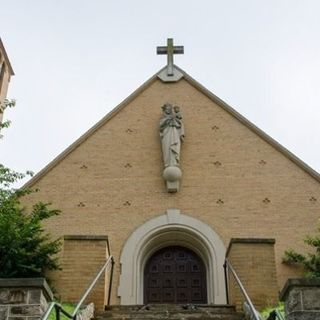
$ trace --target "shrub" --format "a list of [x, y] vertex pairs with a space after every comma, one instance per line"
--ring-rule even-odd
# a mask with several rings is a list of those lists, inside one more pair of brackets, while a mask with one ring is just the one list
[[266, 308], [260, 312], [261, 316], [265, 319], [267, 319], [272, 311], [276, 310], [284, 317], [285, 317], [284, 304], [283, 302], [277, 302], [279, 303], [275, 306]]
[[298, 253], [292, 249], [286, 250], [283, 259], [283, 263], [290, 264], [297, 264], [302, 266], [306, 271], [306, 277], [315, 278], [320, 278], [320, 224], [318, 227], [318, 235], [308, 236], [303, 240], [305, 243], [313, 248], [313, 253], [307, 253], [306, 255]]

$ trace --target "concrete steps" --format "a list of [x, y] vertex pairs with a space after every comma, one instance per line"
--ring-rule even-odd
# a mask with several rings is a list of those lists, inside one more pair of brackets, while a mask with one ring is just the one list
[[213, 319], [220, 320], [244, 320], [243, 314], [236, 312], [234, 306], [226, 305], [190, 305], [152, 304], [150, 305], [120, 306], [108, 306], [105, 312], [95, 317], [96, 320], [110, 320], [114, 319], [121, 320], [136, 320], [140, 319], [147, 320], [174, 319], [172, 320], [201, 320]]

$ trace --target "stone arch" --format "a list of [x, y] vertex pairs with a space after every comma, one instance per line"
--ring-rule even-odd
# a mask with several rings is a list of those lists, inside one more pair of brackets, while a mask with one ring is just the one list
[[216, 232], [203, 222], [190, 216], [182, 214], [176, 209], [169, 209], [165, 214], [152, 219], [148, 221], [136, 229], [128, 238], [123, 248], [120, 258], [121, 270], [118, 292], [121, 305], [128, 305], [143, 304], [143, 273], [146, 262], [153, 253], [161, 248], [173, 245], [178, 245], [189, 248], [198, 254], [203, 260], [206, 266], [207, 278], [207, 295], [209, 304], [226, 304], [223, 266], [226, 250], [222, 241]]

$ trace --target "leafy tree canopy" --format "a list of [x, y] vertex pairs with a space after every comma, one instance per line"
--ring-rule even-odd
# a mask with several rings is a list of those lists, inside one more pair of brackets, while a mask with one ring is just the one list
[[[21, 277], [30, 277], [43, 276], [46, 270], [53, 270], [59, 268], [56, 256], [60, 249], [62, 243], [59, 239], [51, 241], [49, 234], [44, 231], [42, 225], [42, 221], [60, 213], [60, 211], [55, 209], [51, 209], [49, 203], [38, 202], [28, 209], [23, 206], [20, 201], [21, 197], [34, 191], [27, 189], [16, 189], [12, 187], [16, 182], [22, 179], [26, 176], [31, 176], [32, 172], [20, 173], [12, 170], [0, 164], [0, 277], [4, 278]], [[7, 108], [15, 106], [15, 100], [6, 100], [0, 106], [0, 114]], [[0, 123], [0, 129], [6, 128], [10, 125], [10, 121]]]
[[59, 252], [61, 244], [59, 239], [52, 241], [47, 233], [45, 233], [41, 223], [44, 220], [59, 214], [59, 210], [49, 208], [51, 204], [39, 202], [33, 205], [29, 210], [22, 206], [20, 201], [20, 197], [33, 191], [28, 190], [17, 190], [9, 187], [14, 183], [30, 173], [22, 174], [11, 170], [0, 164], [0, 277], [6, 278], [15, 277], [28, 277], [43, 276], [46, 269], [58, 269], [58, 263], [55, 255]]

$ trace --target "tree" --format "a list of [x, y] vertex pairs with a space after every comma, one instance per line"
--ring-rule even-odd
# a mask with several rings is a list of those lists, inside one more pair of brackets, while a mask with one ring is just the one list
[[302, 266], [306, 271], [306, 277], [315, 278], [320, 278], [320, 224], [318, 227], [318, 235], [311, 236], [307, 236], [303, 241], [308, 245], [312, 247], [314, 251], [313, 253], [307, 253], [306, 255], [298, 253], [292, 249], [285, 251], [285, 254], [283, 258], [283, 262], [287, 264], [297, 264]]
[[[58, 262], [56, 256], [60, 249], [61, 245], [61, 239], [51, 240], [49, 234], [45, 233], [44, 229], [42, 225], [43, 220], [47, 219], [60, 213], [58, 209], [51, 209], [49, 203], [38, 202], [28, 209], [23, 206], [20, 201], [22, 197], [35, 191], [28, 189], [16, 189], [11, 186], [26, 176], [32, 176], [32, 172], [20, 173], [12, 170], [0, 164], [0, 277], [4, 278], [21, 277], [30, 277], [43, 276], [46, 270], [53, 270], [59, 268]], [[3, 113], [6, 108], [15, 106], [15, 100], [5, 100], [4, 104], [0, 106], [0, 113]], [[0, 123], [0, 129], [6, 128], [10, 125], [10, 121]]]
[[[5, 109], [14, 107], [16, 103], [16, 101], [12, 99], [13, 100], [5, 99], [3, 103], [0, 102], [0, 114], [3, 114], [5, 110]], [[10, 126], [11, 122], [10, 120], [6, 120], [8, 121], [0, 122], [0, 130], [4, 128], [8, 128]], [[2, 135], [0, 135], [0, 138], [2, 138]]]
[[47, 270], [59, 269], [57, 258], [54, 256], [59, 252], [61, 245], [61, 239], [51, 240], [49, 234], [45, 233], [44, 229], [42, 225], [42, 221], [60, 213], [60, 211], [55, 209], [51, 209], [49, 203], [45, 203], [39, 202], [35, 204], [28, 210], [20, 202], [21, 197], [34, 191], [26, 189], [16, 189], [9, 187], [14, 183], [22, 178], [27, 174], [30, 175], [30, 171], [25, 174], [18, 173], [0, 165], [0, 277], [8, 278], [13, 277], [28, 277], [43, 276], [46, 269]]

